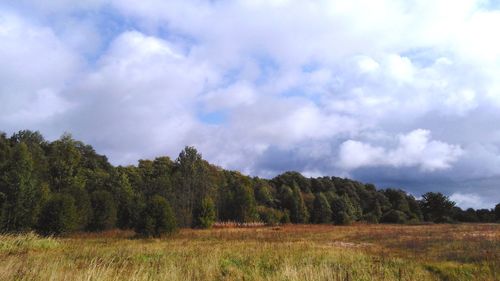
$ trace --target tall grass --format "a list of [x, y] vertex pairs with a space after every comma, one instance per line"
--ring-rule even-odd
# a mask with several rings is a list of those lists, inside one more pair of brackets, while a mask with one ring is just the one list
[[130, 232], [115, 231], [97, 234], [80, 234], [62, 238], [44, 238], [31, 234], [15, 236], [11, 235], [0, 236], [0, 280], [224, 280], [331, 280], [335, 281], [360, 280], [498, 280], [499, 269], [498, 252], [500, 245], [500, 227], [496, 225], [398, 226], [381, 226], [361, 225], [345, 227], [300, 225], [294, 226], [251, 228], [229, 228], [206, 230], [182, 230], [173, 236], [162, 239], [134, 239]]

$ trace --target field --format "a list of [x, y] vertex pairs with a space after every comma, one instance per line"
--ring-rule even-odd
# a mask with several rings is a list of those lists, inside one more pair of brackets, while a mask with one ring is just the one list
[[84, 233], [62, 238], [43, 238], [32, 234], [0, 236], [0, 280], [228, 280], [414, 280], [500, 280], [500, 225], [488, 224], [459, 224], [455, 225], [431, 225], [409, 226], [387, 225], [320, 226], [316, 225], [291, 225], [276, 227], [238, 228], [226, 228], [207, 230], [197, 230], [183, 229], [173, 236], [161, 239], [135, 239], [132, 232], [120, 231], [89, 234]]

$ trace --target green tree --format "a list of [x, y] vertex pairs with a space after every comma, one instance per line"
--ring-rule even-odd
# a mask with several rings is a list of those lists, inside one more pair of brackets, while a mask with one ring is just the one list
[[5, 199], [3, 200], [0, 224], [2, 230], [7, 231], [12, 231], [16, 232], [30, 230], [36, 223], [37, 217], [39, 213], [43, 195], [42, 189], [36, 183], [33, 172], [33, 160], [26, 144], [23, 142], [15, 145], [12, 156], [5, 168], [5, 172], [1, 180], [0, 191]]
[[48, 146], [48, 142], [44, 138], [38, 131], [34, 132], [29, 130], [22, 130], [12, 135], [10, 139], [11, 143], [14, 144], [25, 143], [27, 146], [33, 161], [33, 175], [38, 183], [44, 183], [48, 181], [48, 164], [46, 155], [45, 151]]
[[60, 139], [51, 143], [49, 151], [50, 175], [50, 179], [51, 189], [56, 192], [62, 192], [75, 185], [82, 185], [83, 178], [78, 178], [80, 171], [80, 164], [82, 156], [77, 147], [77, 142], [73, 140], [70, 134], [64, 134]]
[[389, 200], [392, 206], [392, 209], [397, 210], [398, 210], [407, 214], [410, 212], [410, 207], [407, 200], [405, 192], [401, 190], [397, 189], [385, 189], [384, 194]]
[[149, 200], [141, 213], [140, 219], [137, 223], [135, 230], [140, 235], [147, 237], [153, 236], [154, 237], [159, 237], [166, 234], [171, 234], [175, 231], [177, 227], [175, 217], [173, 212], [170, 206], [166, 200], [162, 196], [155, 195]]
[[258, 203], [266, 206], [271, 207], [274, 205], [273, 200], [273, 198], [270, 185], [263, 181], [258, 181], [255, 190], [255, 197]]
[[88, 189], [95, 190], [103, 189], [105, 185], [100, 178], [105, 176], [101, 170], [106, 166], [107, 160], [97, 156], [91, 147], [83, 145], [82, 143], [74, 140], [70, 134], [65, 133], [57, 140], [48, 145], [48, 157], [49, 166], [48, 179], [50, 186], [52, 192], [69, 194], [75, 199], [77, 227], [78, 230], [83, 230], [87, 228], [92, 217], [92, 208]]
[[117, 215], [117, 211], [115, 202], [113, 197], [111, 193], [107, 191], [101, 190], [92, 193], [91, 198], [91, 202], [93, 213], [92, 219], [89, 224], [89, 230], [96, 231], [100, 231], [110, 229], [114, 227], [116, 223]]
[[479, 219], [476, 212], [473, 208], [469, 208], [464, 211], [463, 211], [460, 209], [459, 215], [457, 219], [460, 221], [465, 222], [479, 222]]
[[331, 207], [326, 198], [324, 194], [320, 192], [320, 193], [315, 194], [315, 200], [314, 198], [312, 217], [312, 222], [317, 223], [330, 223], [332, 218], [332, 212]]
[[406, 214], [404, 212], [397, 210], [392, 209], [392, 210], [389, 211], [382, 216], [380, 221], [383, 223], [392, 223], [401, 224], [406, 223], [408, 218]]
[[135, 201], [136, 196], [126, 173], [120, 170], [119, 170], [114, 173], [113, 178], [112, 190], [114, 195], [117, 200], [117, 226], [122, 229], [128, 229], [133, 227], [135, 218], [134, 213], [138, 212], [138, 207]]
[[495, 206], [494, 210], [495, 214], [495, 218], [497, 222], [500, 222], [500, 203], [499, 203]]
[[197, 202], [210, 193], [210, 181], [208, 177], [208, 169], [207, 165], [203, 160], [201, 154], [193, 147], [188, 146], [181, 152], [175, 162], [175, 168], [177, 183], [176, 187], [174, 191], [175, 195], [175, 210], [181, 226], [192, 226], [193, 213], [196, 202]]
[[300, 190], [296, 184], [291, 187], [284, 185], [281, 188], [282, 206], [289, 211], [291, 223], [305, 223], [308, 221], [309, 215], [308, 211], [302, 196]]
[[424, 217], [426, 221], [441, 222], [448, 222], [451, 218], [453, 210], [455, 203], [449, 200], [449, 198], [441, 193], [428, 192], [422, 195], [422, 199], [420, 202], [421, 209], [423, 213]]
[[76, 220], [77, 230], [85, 230], [88, 226], [92, 218], [93, 214], [91, 200], [90, 196], [88, 192], [85, 188], [83, 182], [83, 178], [78, 177], [73, 180], [73, 185], [66, 189], [63, 193], [70, 195], [75, 199], [75, 204], [76, 208], [77, 216]]
[[335, 196], [330, 203], [332, 211], [333, 219], [334, 223], [342, 225], [345, 224], [349, 224], [353, 221], [354, 215], [354, 209], [350, 200], [346, 193], [342, 196]]
[[283, 212], [276, 209], [264, 206], [257, 206], [256, 208], [260, 221], [261, 221], [268, 225], [276, 225], [283, 221], [284, 219], [285, 214]]
[[249, 183], [248, 179], [243, 179], [241, 182], [237, 183], [234, 187], [233, 209], [234, 219], [240, 222], [249, 222], [253, 221], [257, 219], [256, 204], [254, 193]]
[[199, 228], [211, 228], [214, 223], [215, 223], [216, 219], [216, 210], [215, 205], [213, 201], [210, 197], [205, 197], [200, 203], [198, 207], [195, 209], [194, 220], [194, 225], [192, 226]]
[[39, 217], [37, 230], [44, 235], [58, 235], [68, 233], [76, 229], [77, 225], [76, 215], [77, 215], [74, 198], [67, 194], [53, 194], [43, 207]]

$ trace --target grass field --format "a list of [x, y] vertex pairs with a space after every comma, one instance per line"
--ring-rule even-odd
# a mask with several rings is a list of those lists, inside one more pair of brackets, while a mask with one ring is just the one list
[[386, 225], [323, 226], [313, 225], [293, 225], [277, 227], [243, 228], [232, 228], [205, 230], [182, 230], [173, 236], [162, 239], [134, 239], [132, 232], [118, 231], [90, 234], [78, 234], [63, 238], [42, 238], [33, 234], [0, 236], [0, 280], [221, 280], [403, 280], [500, 280], [500, 225], [486, 224], [460, 224], [456, 225], [432, 225], [410, 226]]

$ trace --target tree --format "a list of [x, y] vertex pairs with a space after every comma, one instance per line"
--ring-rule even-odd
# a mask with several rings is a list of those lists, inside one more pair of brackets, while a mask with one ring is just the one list
[[464, 222], [479, 222], [479, 220], [476, 212], [473, 208], [469, 208], [464, 211], [463, 212], [460, 208], [460, 211], [457, 217], [458, 220]]
[[243, 179], [238, 183], [234, 187], [234, 199], [233, 203], [234, 217], [235, 220], [241, 222], [249, 222], [257, 220], [256, 203], [254, 193], [247, 179]]
[[330, 204], [332, 210], [333, 220], [335, 224], [343, 225], [344, 224], [349, 224], [353, 221], [354, 215], [354, 209], [350, 200], [346, 193], [342, 197], [337, 196], [333, 197]]
[[133, 227], [135, 218], [134, 213], [138, 212], [137, 211], [137, 204], [133, 201], [136, 196], [126, 173], [122, 171], [118, 170], [113, 176], [113, 182], [112, 187], [114, 196], [117, 198], [117, 226], [122, 229], [128, 229]]
[[215, 205], [213, 201], [210, 197], [205, 197], [200, 203], [196, 209], [195, 208], [194, 221], [194, 225], [192, 226], [199, 228], [211, 228], [214, 223], [215, 223], [216, 219], [216, 212]]
[[179, 155], [175, 162], [175, 169], [177, 178], [177, 185], [175, 191], [175, 208], [179, 220], [179, 224], [183, 226], [192, 226], [192, 216], [196, 202], [208, 194], [210, 187], [210, 182], [207, 175], [208, 170], [201, 156], [195, 148], [187, 146]]
[[91, 198], [91, 202], [93, 213], [93, 215], [88, 228], [93, 231], [100, 231], [110, 229], [114, 227], [116, 223], [117, 215], [117, 210], [115, 202], [113, 197], [111, 193], [107, 191], [101, 190], [92, 193]]
[[495, 215], [493, 210], [485, 209], [477, 209], [476, 212], [478, 218], [480, 222], [494, 222], [495, 220]]
[[273, 200], [271, 191], [271, 187], [265, 182], [259, 181], [256, 188], [255, 189], [255, 197], [258, 203], [266, 206], [271, 207], [273, 206]]
[[500, 222], [500, 203], [498, 203], [495, 207], [494, 211], [495, 213], [495, 218], [497, 222]]
[[410, 207], [408, 202], [407, 197], [405, 192], [401, 190], [391, 189], [385, 189], [384, 194], [389, 200], [392, 206], [392, 209], [400, 211], [405, 213], [406, 214], [410, 213]]
[[381, 217], [380, 222], [385, 223], [391, 223], [402, 224], [407, 222], [407, 215], [403, 212], [399, 210], [396, 210], [392, 209], [386, 213]]
[[23, 130], [16, 133], [11, 136], [10, 141], [14, 145], [22, 143], [26, 144], [30, 154], [33, 161], [33, 175], [37, 182], [41, 183], [47, 181], [48, 168], [48, 164], [47, 159], [45, 152], [48, 146], [47, 142], [44, 138], [38, 131], [34, 132], [29, 130]]
[[48, 178], [49, 185], [52, 192], [69, 194], [75, 199], [77, 227], [78, 230], [83, 230], [87, 228], [92, 217], [92, 208], [90, 200], [89, 189], [94, 190], [103, 189], [105, 185], [102, 181], [98, 179], [98, 175], [105, 176], [101, 170], [105, 166], [110, 165], [104, 157], [98, 157], [90, 146], [86, 146], [82, 143], [74, 140], [70, 134], [66, 133], [57, 140], [49, 144], [47, 155], [49, 165]]
[[29, 230], [35, 225], [42, 201], [43, 195], [43, 190], [37, 184], [33, 175], [33, 160], [26, 144], [22, 142], [14, 146], [13, 154], [6, 167], [6, 171], [1, 180], [2, 182], [0, 191], [5, 199], [3, 200], [0, 224], [0, 229], [7, 231], [14, 231], [16, 232]]
[[291, 186], [297, 185], [300, 189], [301, 192], [310, 193], [311, 191], [311, 184], [310, 180], [306, 178], [301, 174], [297, 172], [293, 171], [289, 171], [279, 175], [272, 179], [272, 183], [273, 182], [275, 186], [280, 186], [284, 185]]
[[284, 219], [285, 213], [276, 209], [264, 206], [257, 206], [257, 212], [260, 220], [266, 224], [269, 225], [276, 225], [286, 219]]
[[290, 215], [290, 219], [292, 223], [307, 223], [309, 216], [308, 211], [302, 196], [300, 190], [296, 184], [291, 187], [285, 185], [281, 187], [282, 192], [282, 203], [283, 207], [287, 209]]
[[320, 192], [320, 193], [315, 194], [315, 199], [314, 199], [312, 216], [311, 218], [313, 223], [330, 223], [332, 218], [332, 211], [330, 205], [327, 200], [324, 194]]
[[50, 175], [50, 181], [51, 189], [56, 192], [62, 192], [66, 189], [82, 183], [82, 177], [78, 178], [80, 171], [80, 164], [82, 156], [77, 147], [77, 142], [73, 140], [70, 134], [64, 134], [60, 139], [51, 143], [49, 151]]
[[422, 200], [420, 202], [420, 206], [426, 221], [438, 222], [446, 222], [450, 221], [455, 203], [449, 200], [448, 197], [440, 193], [431, 192], [427, 192], [422, 196]]
[[93, 214], [91, 199], [89, 194], [83, 183], [83, 179], [79, 177], [76, 177], [73, 182], [73, 185], [61, 192], [70, 195], [75, 199], [75, 203], [77, 215], [76, 222], [77, 226], [77, 230], [85, 230], [88, 226], [92, 218]]
[[43, 207], [39, 217], [37, 230], [44, 235], [58, 235], [68, 233], [76, 229], [77, 225], [76, 216], [77, 216], [74, 198], [66, 194], [53, 194], [46, 204]]
[[155, 195], [149, 200], [144, 208], [141, 213], [140, 219], [137, 223], [135, 230], [140, 235], [147, 237], [161, 237], [162, 235], [171, 234], [175, 231], [177, 227], [175, 217], [173, 212], [170, 206], [165, 198]]

